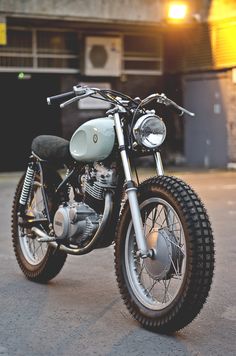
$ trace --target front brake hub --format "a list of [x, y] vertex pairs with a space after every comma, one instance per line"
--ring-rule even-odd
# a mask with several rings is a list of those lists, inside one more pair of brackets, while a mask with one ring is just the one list
[[147, 236], [147, 241], [148, 247], [154, 251], [152, 258], [144, 258], [144, 264], [146, 269], [150, 276], [154, 279], [160, 280], [165, 279], [169, 279], [173, 273], [175, 274], [180, 271], [183, 258], [183, 254], [180, 248], [179, 243], [174, 234], [167, 228], [163, 228], [159, 229], [153, 229]]

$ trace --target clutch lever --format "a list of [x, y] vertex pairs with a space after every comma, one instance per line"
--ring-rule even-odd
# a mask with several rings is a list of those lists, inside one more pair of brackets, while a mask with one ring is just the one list
[[63, 108], [80, 99], [78, 98], [80, 97], [75, 96], [77, 97], [75, 97], [64, 102], [60, 104], [60, 108]]
[[76, 95], [77, 96], [65, 102], [60, 105], [60, 108], [64, 108], [65, 106], [69, 105], [74, 102], [87, 97], [90, 96], [95, 93], [95, 91], [91, 89], [82, 89], [80, 88], [76, 90], [76, 87], [73, 88]]

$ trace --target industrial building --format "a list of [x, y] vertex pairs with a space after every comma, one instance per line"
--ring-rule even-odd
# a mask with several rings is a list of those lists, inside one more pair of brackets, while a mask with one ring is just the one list
[[24, 169], [29, 152], [31, 139], [39, 134], [55, 134], [69, 139], [79, 124], [88, 119], [104, 115], [105, 108], [97, 103], [85, 103], [75, 104], [62, 110], [47, 106], [46, 97], [69, 90], [78, 83], [111, 88], [124, 92], [133, 97], [138, 96], [143, 97], [154, 92], [164, 92], [170, 97], [190, 110], [196, 112], [196, 119], [186, 118], [178, 118], [174, 114], [160, 109], [167, 126], [167, 139], [163, 149], [163, 156], [166, 164], [184, 165], [203, 167], [222, 167], [233, 166], [236, 161], [236, 95], [235, 91], [236, 75], [236, 46], [234, 42], [235, 34], [236, 5], [234, 1], [181, 1], [189, 6], [186, 16], [182, 21], [170, 21], [167, 11], [170, 1], [146, 0], [121, 0], [117, 2], [110, 0], [57, 0], [20, 0], [16, 1], [2, 0], [0, 4], [0, 75], [1, 111], [0, 150], [1, 154], [0, 171]]

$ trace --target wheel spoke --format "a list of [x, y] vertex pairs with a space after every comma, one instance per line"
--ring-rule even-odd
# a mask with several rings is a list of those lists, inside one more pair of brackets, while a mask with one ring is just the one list
[[38, 246], [35, 250], [35, 254], [41, 249], [42, 252], [42, 243], [38, 243]]
[[158, 281], [157, 279], [155, 280], [154, 280], [152, 284], [150, 289], [148, 291], [149, 296], [151, 291], [152, 290]]
[[[163, 282], [165, 290], [164, 293], [164, 297], [162, 303], [166, 303], [168, 300], [172, 299], [172, 295], [170, 294], [168, 290], [171, 282], [171, 279], [169, 279], [168, 283], [166, 279], [164, 279]], [[167, 294], [169, 298], [167, 301]]]
[[139, 280], [141, 277], [141, 275], [144, 270], [145, 266], [143, 262], [142, 265], [142, 266], [138, 276]]
[[180, 250], [184, 257], [185, 257], [184, 251], [182, 250], [180, 245], [176, 243], [172, 240], [167, 238], [167, 239], [171, 244], [175, 246]]
[[148, 216], [148, 218], [152, 223], [154, 226], [156, 224], [160, 226], [161, 227], [160, 223], [159, 225], [158, 223], [159, 222], [157, 222], [162, 212], [164, 207], [162, 206], [157, 216], [156, 217], [155, 221], [153, 222], [151, 218]]
[[165, 214], [168, 228], [169, 228], [170, 231], [172, 226], [173, 226], [175, 218], [175, 214], [173, 212], [170, 208], [166, 208], [165, 210]]
[[179, 276], [179, 273], [178, 273], [175, 265], [171, 256], [169, 254], [169, 257], [171, 261], [171, 263], [174, 269], [176, 276]]
[[150, 233], [153, 228], [154, 228], [157, 217], [157, 209], [158, 205], [157, 205], [154, 210], [154, 214], [152, 210], [153, 217], [152, 220], [152, 226], [149, 232]]

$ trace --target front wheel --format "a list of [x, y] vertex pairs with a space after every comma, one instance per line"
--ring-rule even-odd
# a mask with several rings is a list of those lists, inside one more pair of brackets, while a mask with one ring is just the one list
[[139, 321], [143, 327], [154, 331], [167, 333], [176, 331], [184, 327], [192, 321], [200, 311], [204, 304], [208, 295], [212, 281], [214, 266], [214, 244], [211, 226], [207, 213], [198, 196], [186, 183], [174, 177], [163, 176], [149, 179], [142, 183], [138, 190], [138, 196], [145, 236], [148, 246], [155, 251], [154, 257], [142, 259], [137, 253], [137, 246], [128, 203], [125, 204], [118, 227], [115, 249], [115, 267], [118, 284], [122, 297], [128, 309], [135, 319]]

